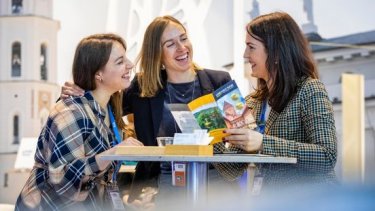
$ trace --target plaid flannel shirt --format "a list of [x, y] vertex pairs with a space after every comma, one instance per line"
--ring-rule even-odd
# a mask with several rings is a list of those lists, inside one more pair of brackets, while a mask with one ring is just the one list
[[[258, 166], [264, 178], [264, 182], [266, 186], [271, 187], [275, 185], [280, 185], [301, 183], [337, 183], [334, 171], [337, 153], [337, 142], [335, 124], [333, 114], [333, 109], [324, 86], [320, 81], [316, 79], [307, 78], [300, 81], [298, 90], [296, 94], [281, 113], [271, 110], [266, 123], [265, 133], [263, 139], [263, 154], [278, 156], [292, 157], [297, 158], [297, 164], [262, 164]], [[219, 164], [218, 169], [225, 177], [233, 180], [242, 174], [245, 170], [247, 166], [240, 164]], [[262, 102], [250, 97], [250, 94], [246, 99], [249, 108], [254, 111], [257, 123], [260, 118], [261, 108]]]
[[16, 203], [16, 210], [26, 210], [30, 209], [34, 206], [41, 206], [37, 209], [48, 210], [70, 210], [87, 209], [96, 210], [100, 209], [97, 199], [97, 193], [94, 189], [95, 185], [92, 181], [109, 181], [109, 180], [115, 166], [113, 162], [104, 171], [100, 171], [95, 159], [95, 155], [109, 149], [115, 142], [112, 132], [108, 126], [104, 124], [104, 120], [106, 113], [93, 98], [90, 92], [86, 92], [83, 97], [73, 97], [60, 101], [55, 105], [50, 114], [46, 124], [42, 130], [38, 140], [34, 167]]

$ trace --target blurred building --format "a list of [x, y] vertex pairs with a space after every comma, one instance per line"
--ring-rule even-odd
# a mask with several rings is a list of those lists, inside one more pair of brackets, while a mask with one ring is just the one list
[[1, 183], [0, 194], [3, 200], [7, 199], [13, 192], [8, 190], [14, 189], [9, 182], [6, 172], [13, 169], [15, 157], [21, 138], [26, 137], [38, 137], [42, 126], [46, 121], [50, 108], [58, 98], [59, 90], [57, 83], [57, 33], [59, 29], [59, 22], [52, 19], [53, 0], [0, 0], [0, 100], [0, 113], [0, 179]]
[[350, 152], [343, 152], [342, 147], [342, 110], [341, 103], [342, 99], [341, 88], [341, 75], [344, 73], [363, 74], [365, 79], [365, 182], [375, 184], [375, 85], [375, 31], [369, 31], [328, 39], [322, 39], [317, 33], [310, 33], [306, 35], [309, 39], [314, 56], [317, 63], [321, 79], [325, 85], [330, 98], [333, 103], [335, 115], [337, 135], [338, 139], [338, 161], [336, 167], [336, 174], [341, 177], [341, 159], [343, 155], [350, 156]]

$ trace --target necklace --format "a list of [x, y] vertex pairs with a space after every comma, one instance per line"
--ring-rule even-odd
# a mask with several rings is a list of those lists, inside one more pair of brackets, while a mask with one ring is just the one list
[[[193, 100], [194, 98], [195, 90], [195, 86], [196, 80], [195, 78], [193, 82], [184, 92], [180, 90], [171, 83], [167, 82], [167, 88], [169, 99], [169, 103], [187, 103]], [[178, 102], [172, 102], [172, 94], [176, 100], [173, 100]], [[189, 92], [191, 95], [190, 100], [187, 100]], [[182, 85], [180, 84], [175, 84], [178, 85]], [[173, 91], [173, 92], [170, 91], [174, 90]], [[183, 88], [185, 88], [184, 86]]]

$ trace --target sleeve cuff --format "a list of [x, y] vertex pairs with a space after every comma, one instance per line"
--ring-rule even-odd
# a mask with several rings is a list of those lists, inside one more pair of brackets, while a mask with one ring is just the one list
[[268, 155], [276, 156], [276, 152], [274, 150], [272, 146], [273, 146], [274, 141], [272, 137], [268, 135], [263, 135], [263, 144], [262, 142], [263, 146], [262, 153]]

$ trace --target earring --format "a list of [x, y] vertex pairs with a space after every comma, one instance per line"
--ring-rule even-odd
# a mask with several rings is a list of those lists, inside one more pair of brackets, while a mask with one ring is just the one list
[[163, 63], [161, 66], [161, 70], [165, 70], [166, 69]]

